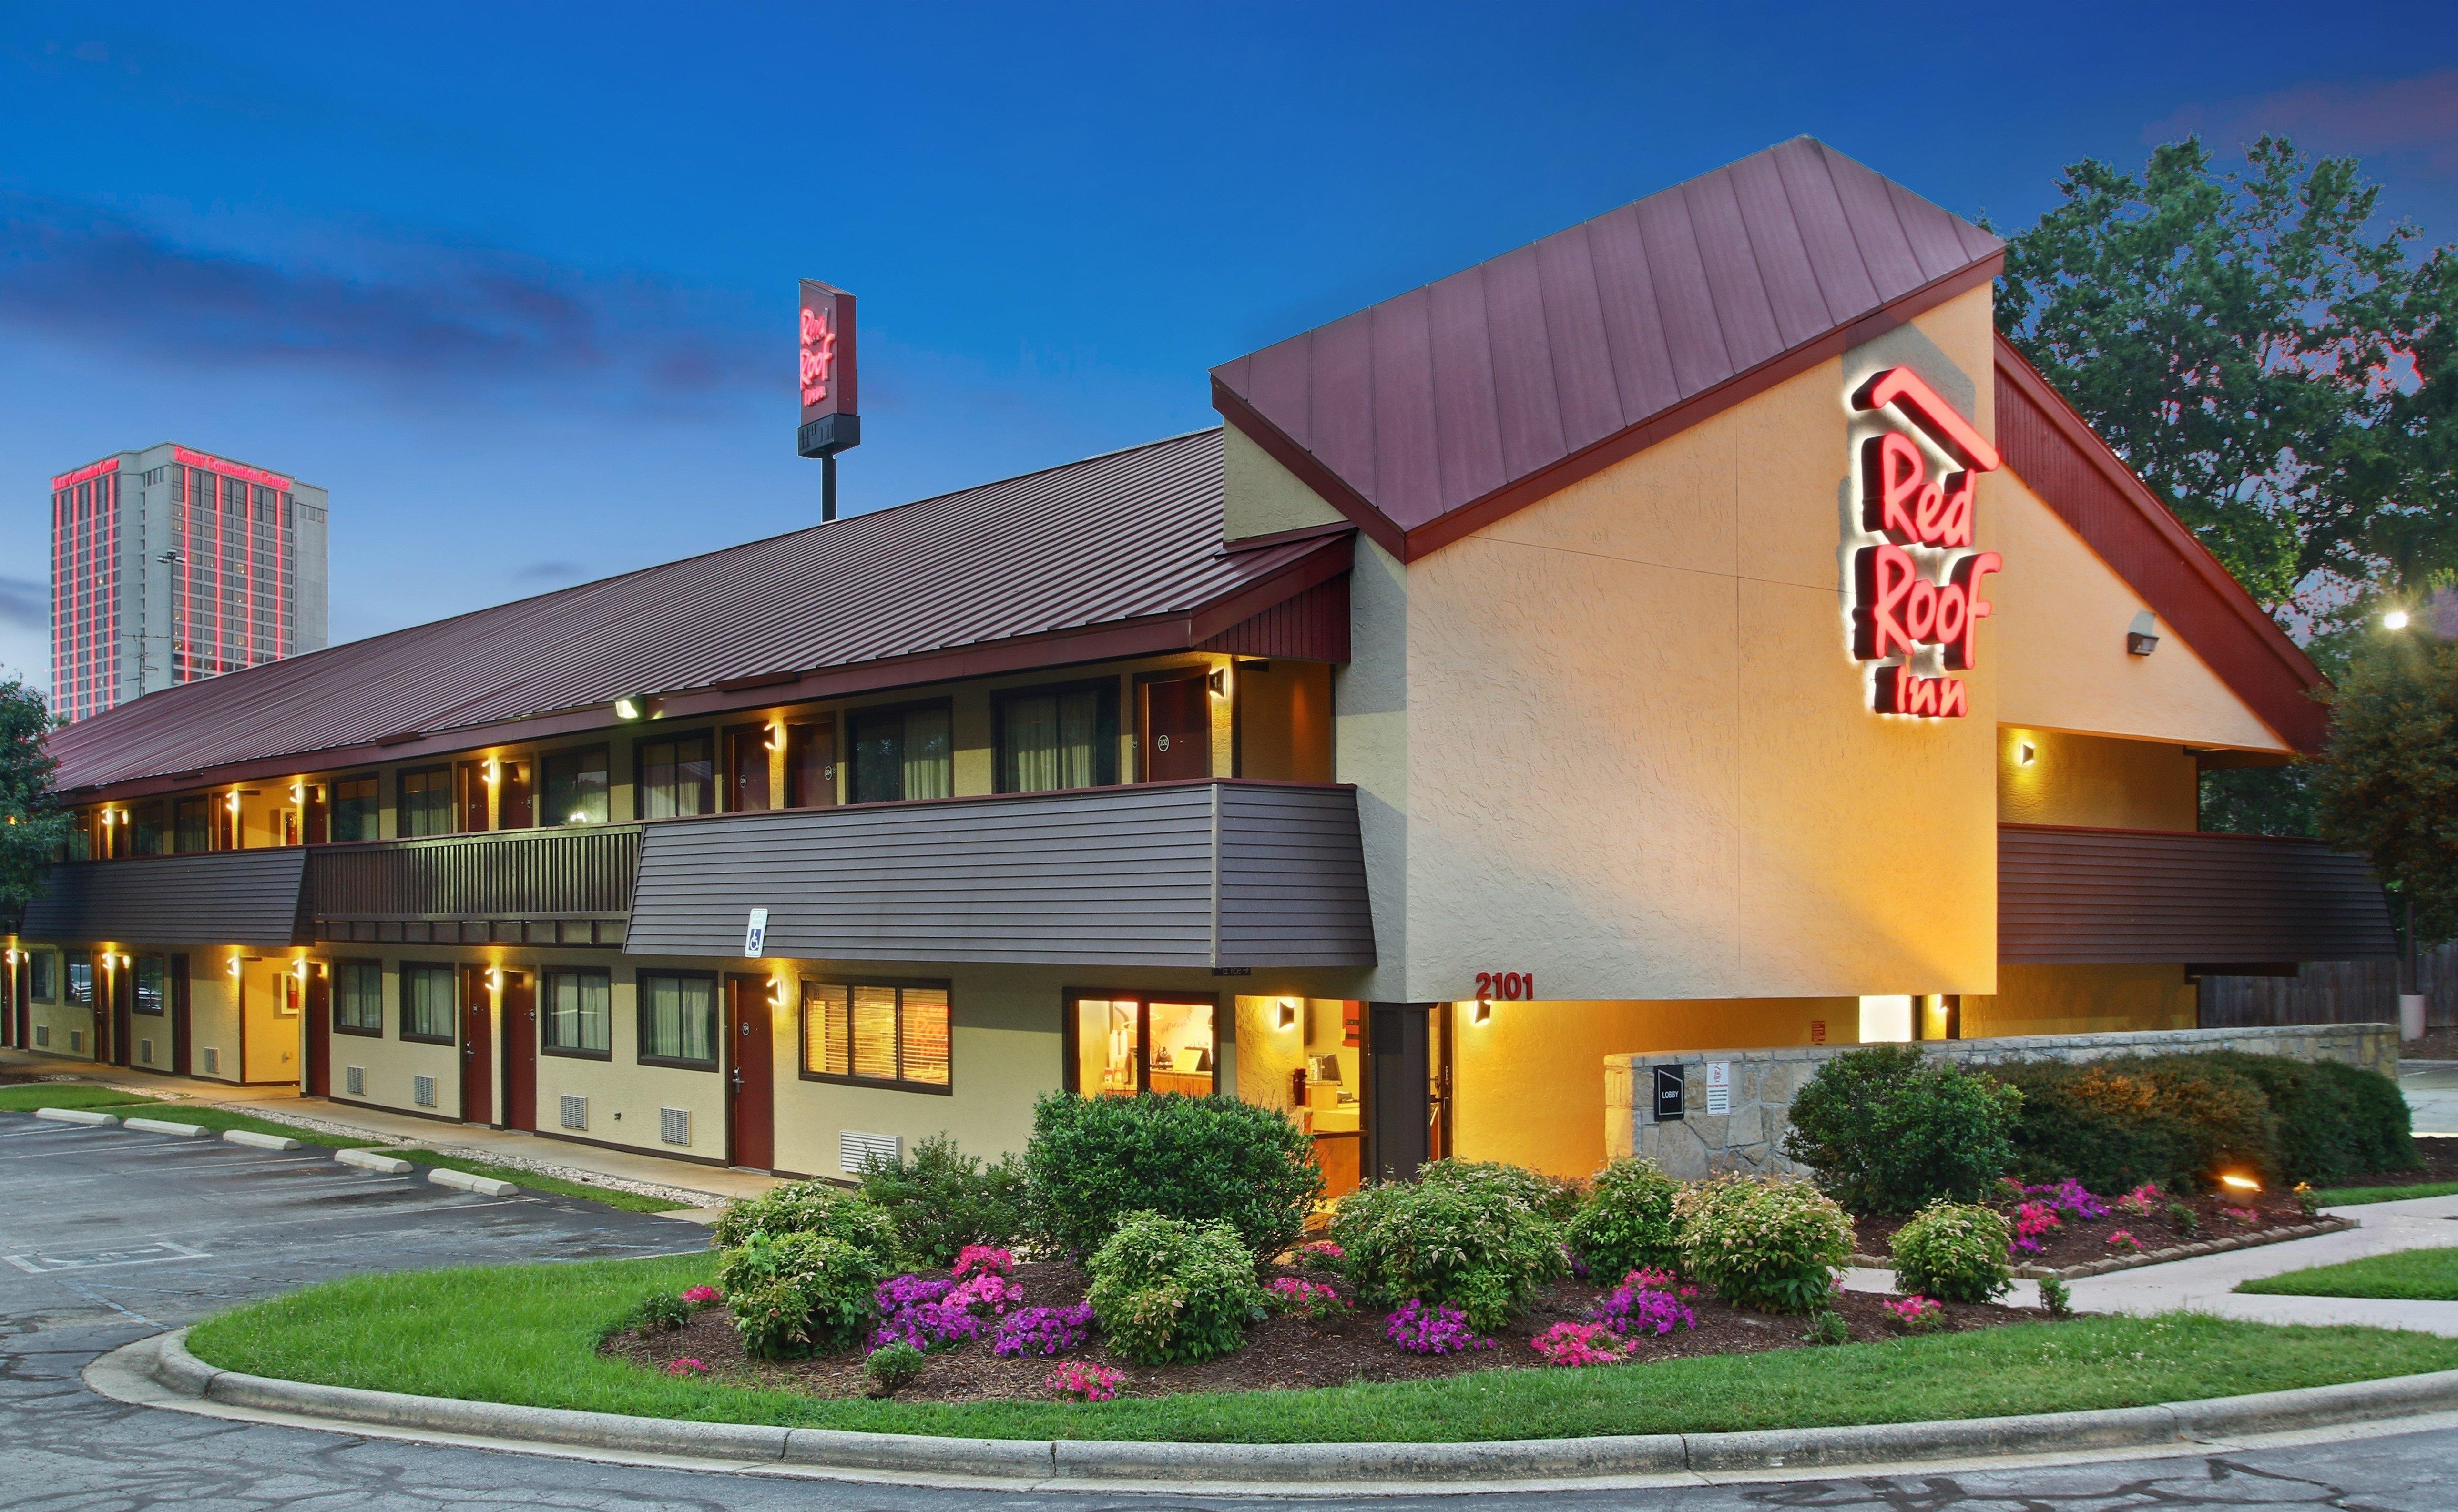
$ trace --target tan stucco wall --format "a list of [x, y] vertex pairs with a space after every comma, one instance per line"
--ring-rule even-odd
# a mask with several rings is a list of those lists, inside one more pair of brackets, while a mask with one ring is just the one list
[[241, 978], [241, 1010], [244, 1020], [242, 1080], [250, 1084], [299, 1083], [303, 1073], [302, 1039], [304, 1012], [284, 1014], [281, 975], [290, 967], [290, 955], [245, 961]]
[[[1999, 819], [2008, 823], [2184, 831], [2198, 829], [2198, 780], [2197, 761], [2180, 745], [2079, 735], [2010, 725], [1999, 732]], [[2020, 758], [2028, 746], [2033, 758], [2027, 764]]]
[[1982, 476], [1980, 504], [2007, 565], [1994, 592], [2001, 668], [1997, 717], [2008, 724], [2172, 741], [2198, 746], [2284, 752], [2288, 749], [2171, 627], [2161, 623], [2159, 643], [2152, 655], [2136, 656], [2126, 652], [2126, 631], [2146, 603], [2010, 469]]
[[[95, 1056], [94, 1015], [91, 1009], [55, 1003], [37, 1002], [31, 1005], [30, 1028], [48, 1029], [48, 1044], [35, 1046], [42, 1054], [91, 1060]], [[80, 1037], [73, 1048], [71, 1038], [73, 1031]]]
[[2089, 1033], [2197, 1027], [2198, 991], [2184, 980], [2183, 965], [2078, 964], [2005, 964], [1999, 970], [1999, 992], [1993, 996], [1966, 996], [1962, 1005], [1961, 1035], [1966, 1039], [2032, 1034]]

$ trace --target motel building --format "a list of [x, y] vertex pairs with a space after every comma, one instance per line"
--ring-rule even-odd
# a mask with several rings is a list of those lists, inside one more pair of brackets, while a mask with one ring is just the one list
[[2386, 914], [2361, 863], [2302, 841], [2197, 834], [2198, 774], [2316, 751], [2326, 730], [2316, 668], [1991, 325], [1999, 240], [1815, 141], [1796, 139], [1212, 370], [1219, 426], [151, 694], [51, 736], [80, 837], [8, 940], [6, 1039], [22, 1050], [706, 1162], [835, 1178], [942, 1130], [981, 1155], [1022, 1147], [1042, 1094], [1228, 1093], [1286, 1111], [1310, 1131], [1332, 1189], [1443, 1152], [1584, 1175], [1608, 1153], [1606, 1058], [1640, 1052], [2195, 1028], [2198, 977], [2391, 952]]

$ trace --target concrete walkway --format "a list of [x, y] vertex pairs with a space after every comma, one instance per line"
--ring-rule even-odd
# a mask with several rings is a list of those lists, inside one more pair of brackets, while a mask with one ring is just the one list
[[398, 1146], [415, 1146], [572, 1180], [595, 1181], [651, 1194], [671, 1196], [683, 1206], [713, 1209], [731, 1199], [756, 1196], [781, 1184], [777, 1178], [754, 1172], [704, 1166], [478, 1125], [459, 1124], [343, 1105], [301, 1095], [294, 1086], [238, 1087], [219, 1082], [150, 1073], [21, 1051], [0, 1050], [0, 1068], [18, 1074], [73, 1077], [76, 1082], [111, 1087], [135, 1095], [219, 1108]]
[[2458, 1062], [2439, 1061], [2401, 1061], [2399, 1084], [2412, 1113], [2412, 1130], [2416, 1135], [2458, 1136]]

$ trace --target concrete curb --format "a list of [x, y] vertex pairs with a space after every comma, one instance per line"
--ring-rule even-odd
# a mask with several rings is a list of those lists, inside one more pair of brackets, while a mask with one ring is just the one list
[[123, 1127], [137, 1131], [166, 1134], [188, 1138], [204, 1137], [212, 1131], [201, 1126], [140, 1117], [125, 1119]]
[[224, 1130], [222, 1136], [224, 1141], [247, 1147], [279, 1151], [296, 1150], [304, 1147], [298, 1139], [243, 1129], [234, 1129]]
[[40, 1120], [104, 1128], [118, 1127], [122, 1121], [116, 1116], [80, 1109], [44, 1108], [34, 1110], [34, 1117]]
[[333, 1157], [337, 1163], [387, 1174], [403, 1174], [414, 1170], [412, 1163], [405, 1159], [364, 1150], [345, 1149], [336, 1150]]
[[571, 1452], [607, 1450], [797, 1465], [864, 1474], [1262, 1488], [1593, 1480], [1822, 1468], [2090, 1450], [2158, 1448], [2243, 1435], [2309, 1429], [2458, 1410], [2458, 1371], [2149, 1407], [1926, 1422], [1773, 1431], [1446, 1443], [1239, 1444], [960, 1439], [698, 1422], [424, 1397], [279, 1380], [213, 1368], [187, 1352], [184, 1329], [162, 1336], [151, 1373], [169, 1391], [223, 1404], [394, 1428], [516, 1440]]
[[512, 1196], [519, 1189], [513, 1182], [477, 1175], [444, 1167], [428, 1168], [427, 1180], [433, 1184], [493, 1197]]

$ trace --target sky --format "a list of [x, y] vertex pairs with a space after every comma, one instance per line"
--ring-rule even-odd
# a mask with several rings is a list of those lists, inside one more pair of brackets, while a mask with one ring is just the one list
[[331, 492], [331, 637], [343, 641], [816, 523], [820, 468], [793, 454], [796, 280], [818, 277], [859, 295], [864, 444], [840, 465], [845, 508], [880, 507], [1211, 425], [1207, 368], [1799, 134], [1813, 135], [1955, 212], [2016, 231], [2052, 205], [2059, 168], [2089, 156], [2135, 169], [2155, 144], [2196, 132], [2225, 152], [2272, 130], [2317, 153], [2355, 154], [2426, 246], [2458, 240], [2458, 30], [2442, 5], [1869, 6], [1506, 4], [693, 5], [45, 5], [15, 0], [0, 11], [0, 665], [48, 686], [48, 477], [110, 453], [169, 440], [292, 474]]

